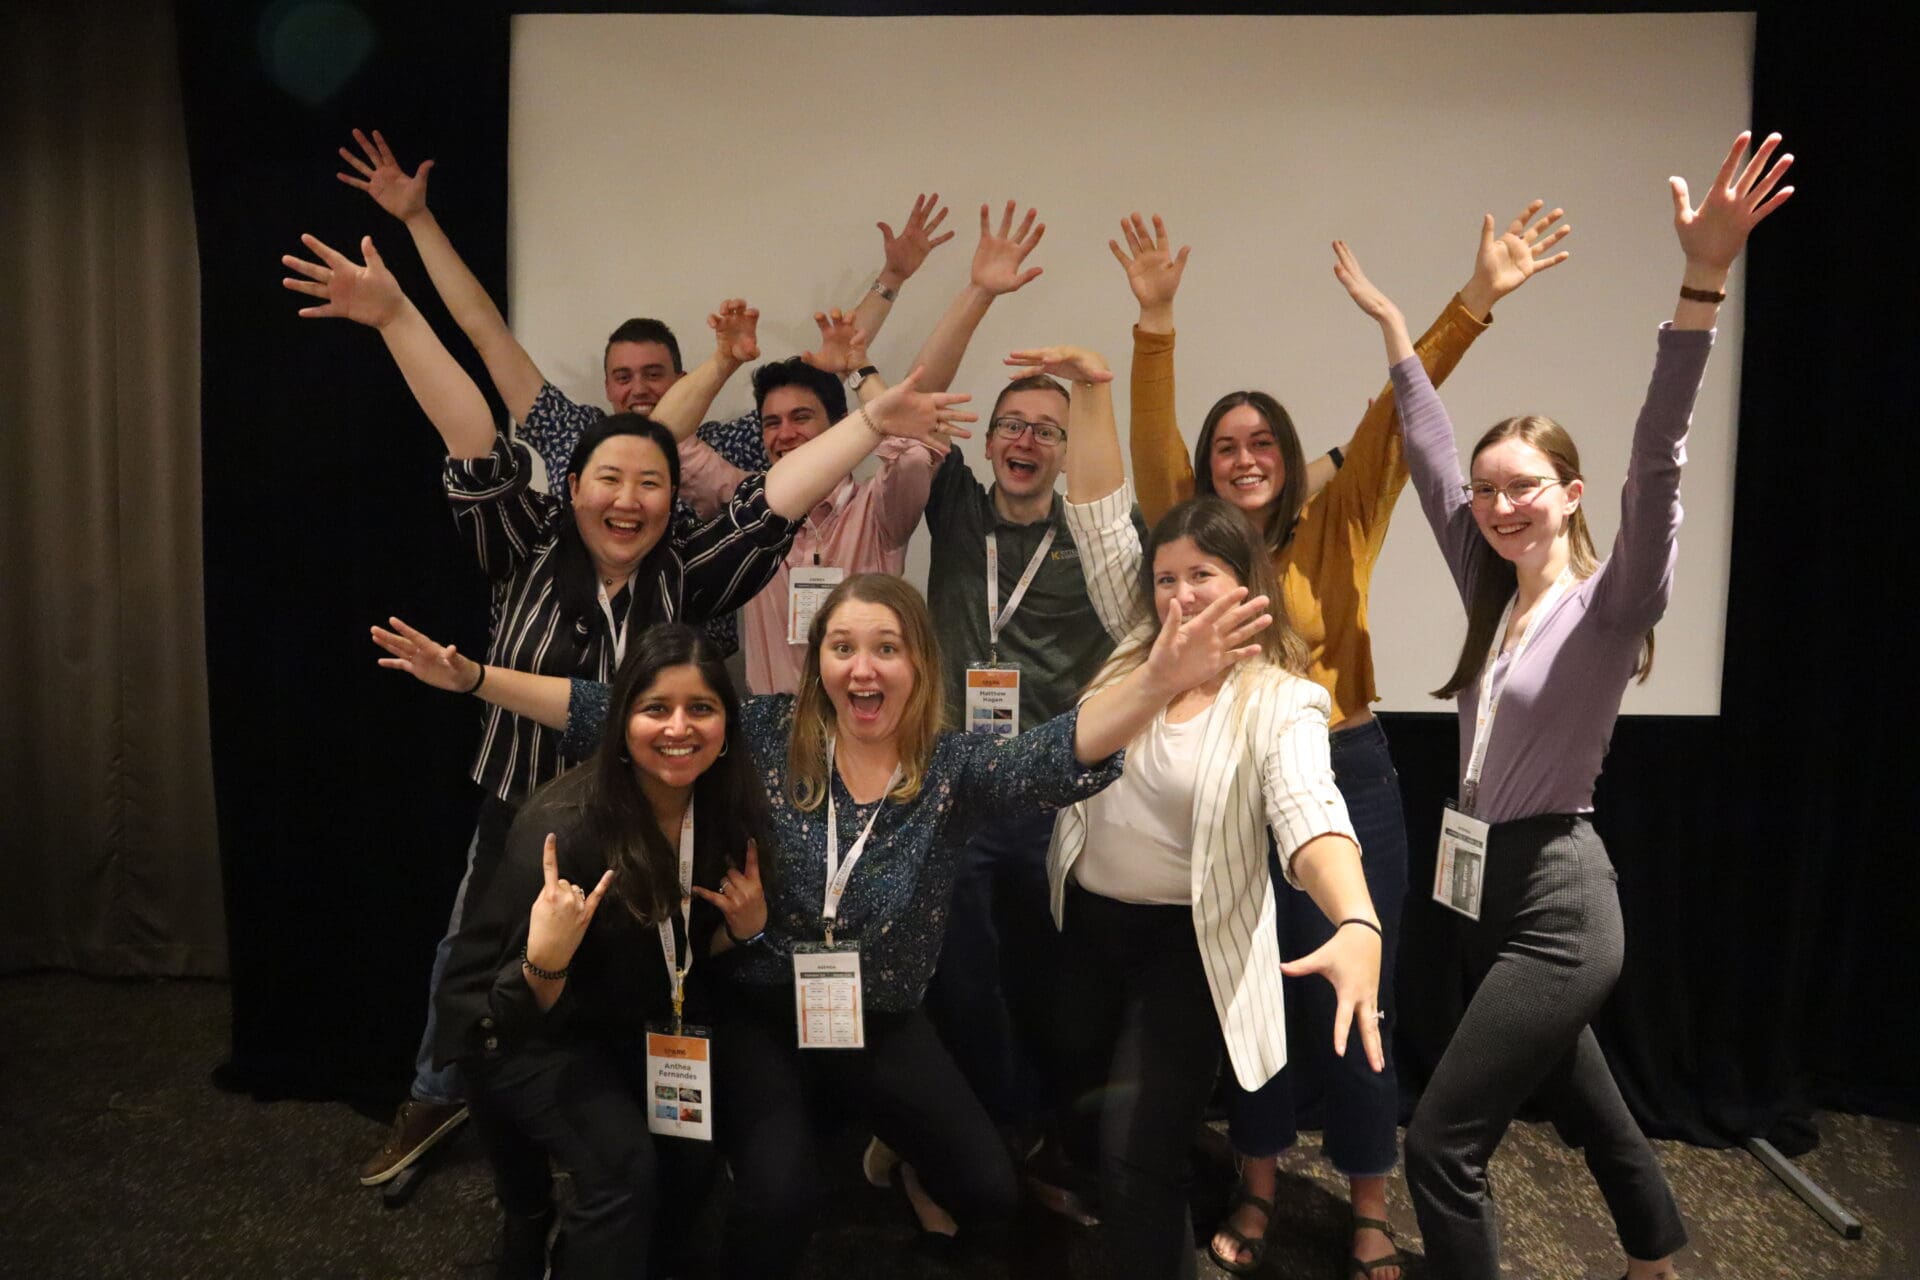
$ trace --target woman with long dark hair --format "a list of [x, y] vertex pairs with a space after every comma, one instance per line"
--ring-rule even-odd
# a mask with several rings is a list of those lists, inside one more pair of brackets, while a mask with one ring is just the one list
[[[1383, 730], [1370, 711], [1376, 695], [1368, 619], [1369, 582], [1408, 472], [1392, 392], [1382, 392], [1370, 405], [1346, 448], [1327, 455], [1339, 471], [1324, 479], [1321, 459], [1306, 465], [1294, 423], [1278, 399], [1262, 391], [1237, 391], [1217, 400], [1206, 416], [1189, 460], [1174, 416], [1173, 305], [1189, 252], [1172, 253], [1164, 224], [1155, 216], [1151, 231], [1138, 214], [1121, 224], [1128, 248], [1109, 242], [1140, 305], [1133, 355], [1131, 455], [1141, 509], [1150, 522], [1194, 494], [1219, 496], [1246, 515], [1269, 554], [1280, 585], [1280, 610], [1307, 645], [1306, 675], [1330, 697], [1332, 770], [1359, 839], [1369, 892], [1384, 932], [1381, 997], [1390, 1016], [1400, 914], [1407, 887], [1407, 842], [1396, 774]], [[1387, 1223], [1386, 1178], [1397, 1162], [1398, 1098], [1389, 1018], [1383, 1039], [1388, 1069], [1375, 1073], [1351, 1055], [1337, 1059], [1319, 1035], [1307, 1036], [1293, 1068], [1276, 1074], [1256, 1095], [1234, 1086], [1229, 1093], [1230, 1136], [1241, 1157], [1241, 1181], [1230, 1212], [1208, 1246], [1215, 1260], [1231, 1273], [1249, 1274], [1261, 1266], [1277, 1180], [1276, 1156], [1296, 1140], [1296, 1109], [1315, 1093], [1324, 1100], [1324, 1155], [1348, 1178], [1353, 1216], [1351, 1266], [1369, 1280], [1398, 1280], [1401, 1260]], [[1443, 380], [1489, 323], [1495, 302], [1568, 255], [1551, 251], [1570, 229], [1543, 234], [1561, 214], [1535, 201], [1498, 236], [1491, 214], [1483, 220], [1473, 273], [1416, 346], [1435, 384]], [[1330, 923], [1304, 894], [1279, 885], [1279, 943], [1285, 956], [1300, 957], [1326, 944]], [[1288, 983], [1290, 1014], [1301, 1027], [1322, 1027], [1333, 1011], [1322, 983]]]
[[[663, 623], [637, 636], [612, 691], [613, 705], [598, 746], [584, 763], [536, 791], [514, 820], [499, 867], [473, 894], [436, 996], [438, 1021], [466, 1078], [476, 1119], [493, 1141], [530, 1142], [573, 1178], [573, 1191], [552, 1256], [556, 1276], [647, 1276], [669, 1261], [680, 1230], [696, 1216], [713, 1170], [712, 1143], [650, 1133], [648, 1120], [658, 1106], [647, 1070], [647, 1032], [679, 1022], [711, 1022], [709, 988], [735, 946], [766, 926], [759, 860], [774, 856], [764, 796], [744, 736], [739, 703], [717, 650], [690, 626]], [[502, 1162], [496, 1182], [515, 1251], [536, 1252], [551, 1216], [543, 1160]], [[675, 1099], [677, 1118], [695, 1121], [712, 1098]], [[506, 1270], [538, 1274], [537, 1259], [508, 1257]]]
[[1438, 695], [1458, 698], [1462, 768], [1457, 806], [1445, 813], [1435, 892], [1464, 917], [1453, 922], [1474, 993], [1419, 1102], [1407, 1136], [1408, 1178], [1431, 1266], [1459, 1280], [1498, 1280], [1498, 1238], [1485, 1169], [1517, 1110], [1531, 1097], [1544, 1102], [1560, 1132], [1581, 1149], [1614, 1217], [1632, 1280], [1665, 1280], [1687, 1235], [1667, 1181], [1617, 1088], [1589, 1026], [1621, 972], [1624, 935], [1613, 866], [1589, 820], [1595, 783], [1626, 686], [1649, 669], [1651, 630], [1668, 605], [1677, 553], [1683, 447], [1729, 274], [1752, 228], [1789, 197], [1792, 187], [1777, 187], [1793, 157], [1768, 166], [1780, 139], [1771, 135], [1748, 160], [1746, 133], [1737, 138], [1704, 202], [1693, 209], [1684, 179], [1671, 178], [1675, 230], [1686, 264], [1672, 321], [1660, 330], [1654, 372], [1635, 430], [1611, 554], [1599, 560], [1581, 511], [1587, 485], [1569, 434], [1545, 417], [1510, 418], [1487, 431], [1475, 445], [1463, 479], [1451, 422], [1418, 359], [1399, 309], [1366, 279], [1349, 248], [1336, 241], [1336, 277], [1384, 333], [1414, 484], [1468, 613], [1469, 629], [1459, 662]]
[[[1128, 770], [1110, 789], [1061, 813], [1048, 860], [1053, 912], [1066, 953], [1057, 1014], [1081, 1146], [1097, 1147], [1106, 1274], [1154, 1280], [1195, 1274], [1189, 1207], [1192, 1144], [1224, 1055], [1241, 1087], [1256, 1091], [1306, 1045], [1288, 1039], [1269, 834], [1281, 876], [1326, 915], [1328, 942], [1283, 972], [1326, 974], [1334, 1008], [1310, 1035], [1375, 1073], [1384, 1065], [1377, 1010], [1382, 938], [1354, 836], [1328, 757], [1328, 695], [1305, 676], [1307, 648], [1278, 608], [1258, 652], [1213, 678], [1180, 691], [1128, 745]], [[1096, 693], [1140, 664], [1158, 618], [1195, 613], [1235, 588], [1277, 596], [1272, 558], [1240, 511], [1218, 497], [1190, 498], [1162, 516], [1141, 546], [1100, 356], [1073, 347], [1014, 353], [1010, 361], [1070, 379], [1066, 510], [1096, 610], [1120, 644], [1088, 689]]]

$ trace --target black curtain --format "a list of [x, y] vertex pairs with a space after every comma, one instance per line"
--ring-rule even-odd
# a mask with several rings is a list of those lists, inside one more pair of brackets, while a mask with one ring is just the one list
[[[276, 261], [308, 229], [344, 248], [371, 231], [411, 294], [451, 338], [401, 228], [330, 175], [350, 127], [380, 125], [407, 161], [434, 156], [433, 205], [484, 283], [504, 300], [508, 18], [488, 6], [393, 6], [392, 11], [196, 1], [179, 18], [202, 266], [208, 628], [215, 757], [235, 983], [232, 1081], [263, 1092], [397, 1097], [419, 1027], [429, 958], [458, 877], [475, 798], [463, 777], [475, 722], [470, 707], [375, 669], [364, 627], [398, 610], [469, 649], [484, 638], [480, 583], [456, 546], [437, 484], [437, 443], [373, 335], [335, 322], [297, 322]], [[1755, 57], [1755, 125], [1786, 132], [1805, 191], [1755, 237], [1742, 296], [1746, 324], [1722, 715], [1622, 720], [1599, 788], [1597, 822], [1618, 866], [1629, 937], [1627, 967], [1599, 1030], [1630, 1101], [1651, 1131], [1712, 1144], [1760, 1134], [1804, 1146], [1813, 1104], [1920, 1118], [1920, 1026], [1909, 857], [1917, 834], [1891, 742], [1916, 700], [1893, 620], [1907, 457], [1857, 445], [1912, 418], [1896, 379], [1913, 342], [1894, 185], [1893, 43], [1796, 5], [1761, 9]], [[1457, 754], [1450, 715], [1388, 716], [1415, 849], [1398, 1004], [1408, 1084], [1417, 1087], [1459, 1002], [1439, 910], [1424, 901], [1439, 804], [1452, 790]], [[782, 12], [903, 12], [904, 5], [781, 5]], [[1411, 7], [1335, 5], [1315, 11], [1409, 12]]]

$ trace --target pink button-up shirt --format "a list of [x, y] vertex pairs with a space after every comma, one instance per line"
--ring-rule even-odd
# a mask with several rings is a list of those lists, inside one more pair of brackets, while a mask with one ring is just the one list
[[[879, 471], [866, 481], [843, 480], [803, 523], [786, 558], [766, 587], [740, 611], [748, 687], [754, 694], [796, 693], [806, 646], [787, 643], [790, 567], [839, 566], [849, 575], [866, 572], [902, 573], [907, 543], [924, 510], [940, 456], [917, 442], [891, 437], [878, 446]], [[703, 520], [720, 512], [746, 472], [732, 465], [696, 436], [680, 443], [681, 496]]]

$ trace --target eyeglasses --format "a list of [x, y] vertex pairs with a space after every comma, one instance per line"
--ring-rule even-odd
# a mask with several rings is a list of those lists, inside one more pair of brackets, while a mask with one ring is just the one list
[[1030, 429], [1035, 441], [1041, 445], [1056, 446], [1065, 441], [1068, 435], [1065, 429], [1050, 423], [1029, 421], [1010, 415], [993, 419], [990, 424], [990, 434], [1009, 440], [1014, 440]]
[[1487, 506], [1493, 503], [1497, 494], [1505, 493], [1510, 505], [1516, 508], [1528, 505], [1537, 499], [1546, 488], [1566, 482], [1551, 476], [1517, 476], [1501, 487], [1480, 480], [1460, 486], [1475, 506]]

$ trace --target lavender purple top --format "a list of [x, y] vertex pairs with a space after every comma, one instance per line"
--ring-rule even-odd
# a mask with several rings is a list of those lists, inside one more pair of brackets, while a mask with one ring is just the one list
[[[1591, 812], [1593, 790], [1645, 632], [1662, 616], [1670, 595], [1681, 515], [1679, 480], [1692, 408], [1714, 337], [1710, 330], [1675, 330], [1662, 325], [1653, 377], [1635, 428], [1617, 535], [1610, 554], [1593, 575], [1562, 595], [1546, 615], [1517, 666], [1503, 673], [1499, 710], [1478, 790], [1477, 816], [1491, 823], [1551, 813]], [[1464, 481], [1450, 419], [1419, 361], [1410, 357], [1391, 368], [1413, 484], [1464, 601], [1470, 597], [1477, 559], [1468, 553], [1482, 538], [1461, 485]], [[1461, 767], [1471, 750], [1479, 681], [1458, 694]]]

